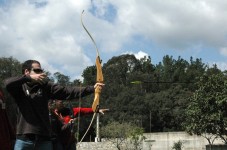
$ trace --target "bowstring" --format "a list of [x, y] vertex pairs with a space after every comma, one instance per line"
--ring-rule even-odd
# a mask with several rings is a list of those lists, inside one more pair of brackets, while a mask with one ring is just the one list
[[[100, 59], [99, 50], [98, 49], [95, 41], [89, 32], [86, 28], [84, 24], [83, 23], [83, 18], [82, 20], [83, 16], [82, 18], [84, 11], [84, 9], [81, 14], [81, 23], [83, 27], [91, 39], [93, 43], [95, 46], [97, 57], [99, 57]], [[78, 148], [79, 148], [81, 143], [88, 132], [93, 122], [96, 115], [96, 112], [94, 112], [92, 119], [85, 133], [81, 139], [78, 144]]]
[[80, 125], [80, 119], [81, 111], [80, 113], [81, 109], [81, 94], [82, 90], [81, 81], [80, 84], [80, 89], [79, 102], [79, 107], [78, 120], [77, 133], [77, 141], [79, 141], [79, 137]]
[[95, 41], [85, 26], [83, 22], [83, 18], [82, 20], [83, 16], [82, 18], [84, 11], [84, 9], [81, 14], [81, 23], [83, 27], [91, 39], [93, 43], [95, 46], [96, 52], [98, 57], [99, 55], [100, 57], [99, 52], [99, 51]]

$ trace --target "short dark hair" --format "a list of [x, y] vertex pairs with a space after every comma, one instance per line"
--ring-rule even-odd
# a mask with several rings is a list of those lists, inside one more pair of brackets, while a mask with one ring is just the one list
[[0, 99], [4, 100], [4, 96], [2, 88], [0, 88]]
[[32, 64], [34, 63], [38, 63], [40, 66], [40, 62], [36, 60], [29, 60], [25, 61], [22, 65], [22, 74], [24, 74], [24, 72], [26, 69], [31, 70], [32, 68]]

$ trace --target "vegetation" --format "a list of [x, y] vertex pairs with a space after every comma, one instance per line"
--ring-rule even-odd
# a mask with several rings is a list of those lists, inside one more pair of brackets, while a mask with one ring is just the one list
[[204, 136], [208, 141], [211, 145], [212, 144], [214, 139], [218, 137], [222, 139], [226, 144], [227, 142], [227, 91], [226, 87], [227, 83], [227, 79], [225, 75], [219, 71], [211, 75], [206, 74], [202, 76], [198, 82], [198, 88], [193, 95], [189, 100], [190, 102], [186, 112], [187, 119], [185, 122], [186, 130], [190, 133], [191, 133]]
[[[142, 142], [145, 138], [143, 135], [143, 129], [137, 126], [133, 125], [129, 123], [122, 123], [116, 122], [112, 122], [110, 123], [109, 123], [105, 126], [101, 128], [101, 134], [104, 138], [105, 140], [109, 141], [114, 145], [115, 145], [118, 150], [124, 149], [127, 150], [133, 149], [134, 150], [141, 150]], [[128, 141], [129, 139], [130, 141], [130, 142]]]
[[[180, 57], [176, 59], [168, 55], [164, 56], [162, 61], [157, 64], [152, 64], [151, 57], [145, 57], [139, 60], [133, 55], [122, 55], [109, 59], [103, 66], [103, 70], [105, 86], [101, 94], [100, 103], [100, 108], [110, 108], [110, 112], [100, 118], [101, 126], [106, 126], [111, 122], [127, 123], [134, 124], [145, 132], [181, 131], [186, 130], [192, 134], [198, 134], [211, 133], [216, 136], [219, 136], [225, 140], [226, 130], [225, 131], [227, 114], [226, 110], [226, 72], [218, 69], [216, 65], [210, 67], [203, 63], [201, 59], [191, 57], [189, 61], [185, 60]], [[65, 85], [71, 86], [76, 85], [93, 85], [96, 81], [96, 66], [88, 66], [83, 72], [83, 81], [76, 79], [72, 80], [70, 77], [58, 72], [52, 74], [47, 72], [49, 80]], [[7, 58], [2, 57], [0, 60], [0, 83], [3, 88], [3, 80], [8, 77], [21, 74], [21, 63], [13, 57]], [[11, 97], [5, 92], [7, 99], [7, 105], [12, 122], [15, 122], [16, 107]], [[88, 126], [91, 116], [88, 116], [80, 122], [80, 135], [83, 135]], [[91, 95], [81, 102], [81, 107], [90, 107], [94, 97]], [[91, 129], [84, 140], [89, 141], [95, 134], [95, 130]], [[71, 104], [78, 106], [78, 99]]]
[[172, 148], [172, 150], [182, 150], [183, 146], [183, 142], [180, 140], [177, 142], [175, 142]]

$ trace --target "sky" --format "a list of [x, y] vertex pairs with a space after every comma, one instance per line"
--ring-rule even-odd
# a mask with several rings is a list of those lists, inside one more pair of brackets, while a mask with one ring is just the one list
[[81, 25], [81, 15], [85, 26], [96, 42], [103, 63], [105, 63], [114, 56], [118, 56], [124, 54], [134, 54], [138, 59], [145, 56], [150, 56], [153, 65], [157, 64], [162, 61], [165, 55], [173, 56], [174, 60], [180, 57], [189, 61], [190, 57], [197, 58], [201, 58], [203, 63], [210, 65], [217, 64], [219, 69], [223, 70], [227, 70], [227, 1], [223, 0], [0, 0], [0, 57], [12, 57], [22, 62], [29, 59], [35, 59], [39, 61], [44, 69], [52, 73], [59, 72], [70, 77], [72, 80], [80, 78], [83, 71], [88, 66], [95, 65], [96, 49], [90, 38]]

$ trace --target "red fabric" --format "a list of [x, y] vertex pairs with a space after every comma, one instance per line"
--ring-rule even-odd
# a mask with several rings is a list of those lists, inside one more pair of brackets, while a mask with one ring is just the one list
[[93, 112], [92, 108], [86, 108], [76, 107], [78, 108], [73, 108], [74, 116], [77, 116], [79, 113], [79, 111], [82, 116], [84, 115], [91, 114], [93, 113]]
[[0, 90], [0, 102], [1, 100], [0, 105], [0, 149], [3, 150], [11, 150], [12, 148], [12, 140], [15, 139], [15, 132], [13, 130], [11, 125], [10, 124], [7, 114], [6, 110], [4, 107], [4, 104], [5, 106], [3, 94]]
[[69, 116], [65, 116], [64, 119], [64, 124], [67, 124], [71, 119], [71, 117]]
[[[81, 117], [82, 116], [89, 114], [92, 114], [93, 112], [92, 108], [87, 108], [75, 107], [77, 108], [73, 108], [74, 117], [75, 115], [77, 118], [80, 112]], [[68, 115], [69, 116], [65, 116], [64, 119], [64, 123], [67, 124], [71, 119], [72, 118]]]

